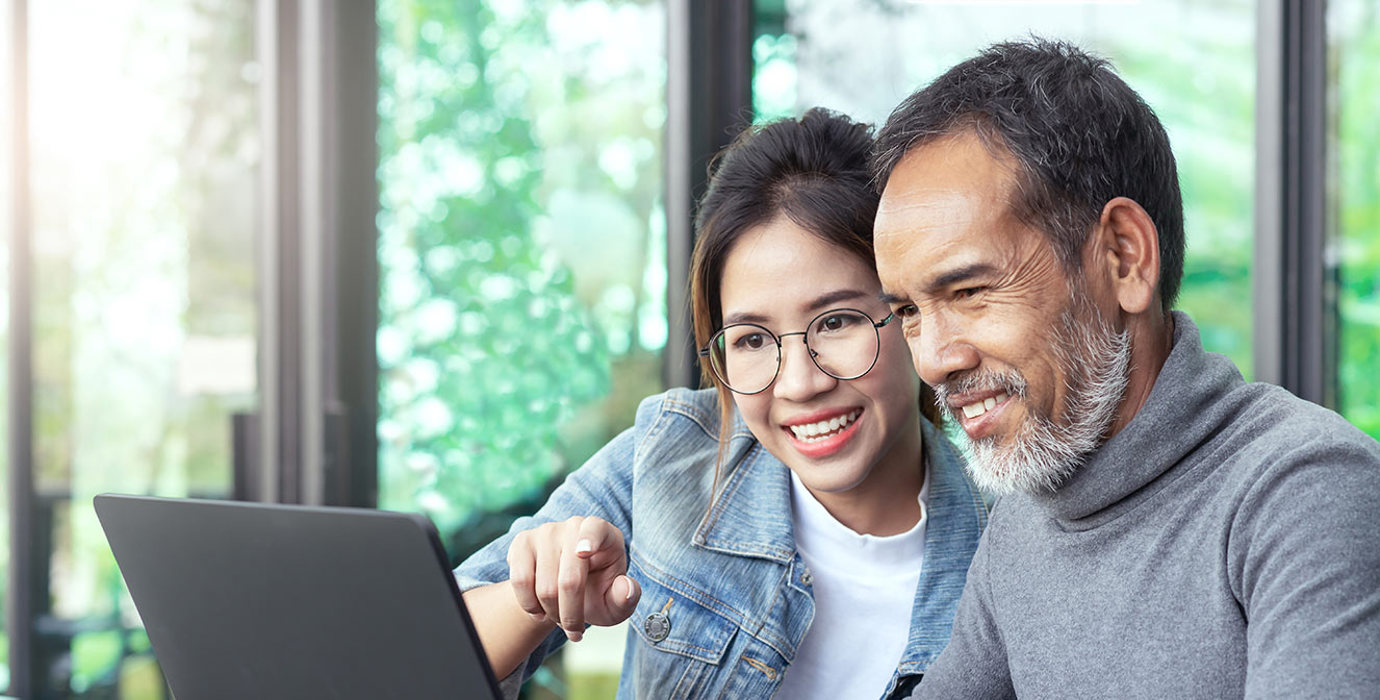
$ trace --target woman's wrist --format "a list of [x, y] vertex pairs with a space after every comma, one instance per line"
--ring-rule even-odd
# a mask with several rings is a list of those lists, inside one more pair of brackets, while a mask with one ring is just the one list
[[505, 678], [520, 666], [555, 628], [556, 624], [545, 618], [535, 618], [519, 606], [508, 581], [504, 581], [474, 588], [464, 592], [463, 597], [493, 671], [499, 679]]

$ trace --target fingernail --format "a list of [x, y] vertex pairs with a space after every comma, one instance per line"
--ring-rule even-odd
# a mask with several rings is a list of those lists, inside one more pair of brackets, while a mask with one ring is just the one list
[[581, 641], [582, 637], [582, 632], [570, 630], [566, 632], [569, 641], [573, 642], [577, 642]]
[[547, 618], [545, 615], [536, 613], [529, 613], [530, 617], [535, 621], [543, 621]]
[[629, 578], [626, 585], [625, 601], [629, 600], [633, 597], [635, 586], [633, 580]]
[[592, 551], [592, 543], [587, 539], [580, 539], [575, 546], [575, 552], [578, 554], [583, 554]]

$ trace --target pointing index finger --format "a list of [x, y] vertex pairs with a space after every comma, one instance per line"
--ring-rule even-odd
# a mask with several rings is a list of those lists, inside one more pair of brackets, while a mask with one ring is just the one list
[[613, 545], [622, 546], [622, 533], [615, 527], [607, 521], [597, 517], [588, 517], [580, 524], [576, 536], [575, 554], [581, 558], [588, 559], [596, 553]]

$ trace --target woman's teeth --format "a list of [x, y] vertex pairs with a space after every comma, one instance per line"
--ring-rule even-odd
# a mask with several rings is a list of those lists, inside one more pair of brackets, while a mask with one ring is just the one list
[[1003, 393], [994, 397], [990, 397], [985, 400], [962, 406], [961, 410], [966, 418], [974, 418], [982, 415], [995, 406], [1005, 401], [1009, 398], [1009, 394]]
[[850, 425], [862, 413], [861, 409], [856, 409], [846, 415], [838, 416], [828, 420], [812, 423], [788, 426], [797, 440], [804, 442], [817, 442], [828, 438]]

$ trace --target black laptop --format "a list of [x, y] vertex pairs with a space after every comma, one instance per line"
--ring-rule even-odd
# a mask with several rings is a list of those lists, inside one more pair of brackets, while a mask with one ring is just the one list
[[500, 698], [497, 685], [459, 592], [433, 524], [425, 516], [365, 509], [294, 506], [101, 494], [94, 506], [171, 690], [179, 700], [344, 698]]

